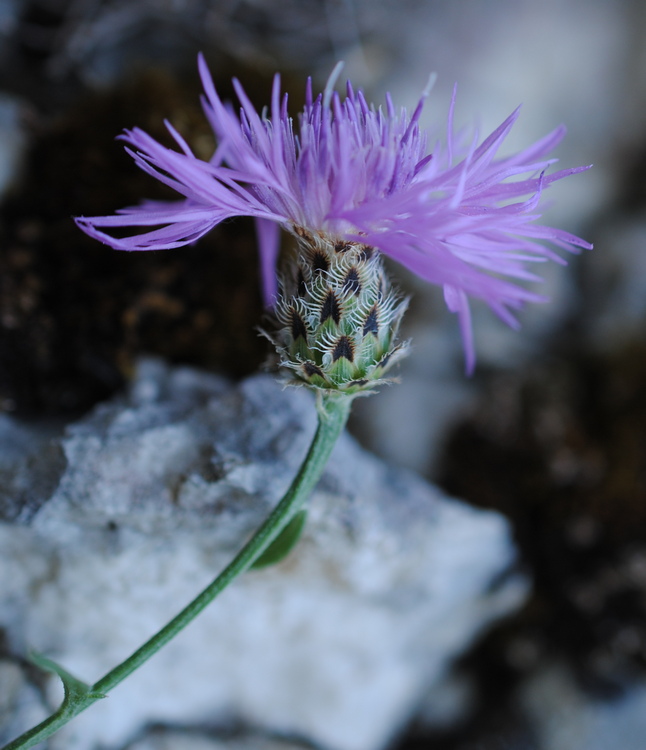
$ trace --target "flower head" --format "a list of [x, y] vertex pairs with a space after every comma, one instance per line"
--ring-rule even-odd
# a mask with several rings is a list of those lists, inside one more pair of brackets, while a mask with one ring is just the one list
[[[270, 110], [258, 115], [238, 81], [233, 80], [241, 111], [220, 100], [202, 56], [198, 65], [205, 92], [203, 107], [217, 138], [218, 145], [210, 161], [198, 159], [178, 132], [166, 123], [180, 150], [167, 149], [137, 127], [121, 136], [138, 166], [185, 197], [177, 202], [148, 202], [118, 211], [115, 216], [77, 218], [78, 225], [91, 236], [121, 250], [148, 250], [178, 247], [193, 242], [226, 218], [245, 215], [256, 218], [265, 301], [272, 305], [277, 291], [276, 264], [280, 226], [302, 238], [304, 232], [336, 243], [351, 242], [374, 248], [403, 264], [425, 280], [443, 287], [447, 306], [459, 316], [469, 371], [475, 362], [468, 298], [482, 299], [507, 325], [518, 326], [513, 312], [528, 302], [546, 299], [514, 282], [540, 280], [525, 264], [549, 259], [564, 262], [547, 244], [572, 252], [591, 245], [565, 231], [536, 224], [543, 191], [553, 182], [588, 168], [582, 167], [546, 173], [555, 160], [546, 157], [565, 135], [562, 126], [520, 153], [502, 158], [497, 153], [519, 114], [518, 109], [481, 143], [476, 136], [465, 146], [453, 133], [454, 94], [449, 111], [446, 143], [427, 148], [427, 134], [418, 126], [426, 91], [412, 114], [396, 109], [387, 94], [384, 109], [371, 106], [348, 82], [345, 99], [333, 90], [334, 73], [323, 94], [313, 97], [311, 79], [307, 82], [305, 107], [294, 124], [287, 111], [287, 94], [281, 95], [279, 75], [274, 78]], [[103, 231], [123, 227], [153, 227], [149, 231], [118, 239]]]
[[293, 383], [307, 385], [314, 389], [343, 394], [349, 396], [370, 394], [376, 387], [392, 381], [384, 377], [395, 363], [409, 352], [408, 342], [397, 342], [399, 326], [408, 303], [391, 285], [382, 263], [382, 256], [371, 247], [354, 242], [333, 242], [328, 237], [314, 236], [300, 229], [297, 260], [290, 267], [291, 274], [280, 276], [280, 290], [275, 307], [275, 333], [266, 335], [274, 344], [281, 359], [281, 365], [292, 371]]

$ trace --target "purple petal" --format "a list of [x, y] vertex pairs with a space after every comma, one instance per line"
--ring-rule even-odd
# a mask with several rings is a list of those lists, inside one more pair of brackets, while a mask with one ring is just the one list
[[[238, 80], [233, 83], [241, 107], [236, 111], [220, 99], [202, 55], [198, 56], [198, 66], [205, 94], [201, 103], [217, 139], [217, 148], [209, 160], [198, 159], [179, 132], [169, 123], [165, 123], [179, 150], [168, 149], [137, 127], [121, 136], [137, 166], [184, 197], [175, 203], [148, 202], [107, 217], [79, 217], [76, 222], [87, 234], [118, 249], [139, 250], [177, 247], [194, 241], [226, 218], [244, 215], [255, 217], [258, 237], [263, 294], [266, 304], [271, 304], [276, 295], [276, 270], [280, 225], [295, 232], [300, 226], [312, 232], [373, 245], [430, 282], [443, 287], [447, 306], [459, 316], [468, 371], [472, 371], [475, 357], [468, 298], [482, 299], [507, 325], [518, 325], [513, 313], [528, 302], [544, 301], [543, 297], [515, 283], [539, 281], [527, 264], [550, 260], [564, 264], [556, 249], [573, 253], [592, 245], [566, 231], [538, 224], [545, 192], [553, 183], [589, 168], [581, 167], [548, 172], [556, 160], [548, 156], [566, 134], [562, 125], [517, 154], [501, 158], [497, 154], [519, 115], [518, 108], [480, 143], [476, 132], [470, 141], [454, 133], [455, 89], [451, 98], [447, 121], [446, 145], [427, 150], [427, 135], [418, 126], [428, 86], [410, 117], [404, 109], [397, 111], [389, 94], [384, 110], [375, 108], [348, 82], [344, 99], [333, 88], [341, 67], [336, 66], [323, 93], [314, 98], [311, 81], [306, 82], [305, 107], [294, 123], [287, 115], [287, 95], [281, 95], [280, 76], [274, 76], [269, 111], [259, 115]], [[106, 232], [125, 227], [150, 227], [150, 231], [123, 238], [114, 238]]]
[[278, 289], [276, 271], [276, 266], [280, 242], [280, 230], [279, 225], [272, 221], [256, 217], [255, 224], [259, 247], [262, 292], [265, 306], [272, 307], [275, 302]]

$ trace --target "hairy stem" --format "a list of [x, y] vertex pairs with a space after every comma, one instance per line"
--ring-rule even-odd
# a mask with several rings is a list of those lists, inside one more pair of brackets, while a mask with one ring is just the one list
[[339, 395], [332, 395], [321, 399], [318, 405], [319, 418], [318, 427], [306, 457], [286, 494], [249, 541], [223, 571], [194, 599], [175, 617], [125, 660], [91, 686], [85, 686], [59, 668], [55, 669], [62, 677], [65, 685], [65, 697], [59, 709], [45, 720], [5, 746], [2, 750], [24, 750], [47, 738], [129, 676], [182, 630], [238, 576], [249, 568], [276, 538], [306, 501], [321, 475], [336, 441], [346, 424], [350, 409], [352, 398]]

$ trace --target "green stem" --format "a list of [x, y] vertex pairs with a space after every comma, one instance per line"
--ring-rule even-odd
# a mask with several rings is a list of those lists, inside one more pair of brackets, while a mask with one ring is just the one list
[[350, 409], [352, 397], [332, 395], [322, 398], [318, 406], [319, 418], [318, 427], [306, 457], [286, 494], [253, 536], [225, 569], [191, 602], [174, 618], [131, 655], [85, 691], [70, 690], [67, 681], [64, 700], [59, 709], [44, 721], [5, 746], [2, 750], [21, 750], [31, 747], [51, 735], [73, 718], [102, 697], [137, 669], [182, 630], [238, 576], [249, 568], [258, 557], [262, 554], [304, 504], [321, 475], [336, 441], [346, 424]]

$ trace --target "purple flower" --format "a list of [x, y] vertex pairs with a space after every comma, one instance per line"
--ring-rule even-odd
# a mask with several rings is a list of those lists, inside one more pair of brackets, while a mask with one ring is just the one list
[[[185, 196], [177, 202], [148, 202], [118, 211], [116, 216], [76, 218], [77, 224], [89, 235], [119, 250], [152, 250], [178, 247], [193, 242], [226, 218], [245, 215], [256, 219], [265, 300], [270, 305], [275, 295], [279, 225], [294, 233], [301, 229], [339, 241], [357, 241], [377, 248], [428, 281], [442, 286], [448, 308], [459, 316], [469, 372], [475, 361], [468, 297], [482, 299], [507, 325], [519, 326], [512, 312], [527, 302], [547, 299], [514, 283], [540, 280], [525, 264], [548, 260], [565, 263], [546, 243], [572, 253], [592, 245], [565, 231], [535, 224], [543, 191], [552, 183], [589, 167], [566, 169], [547, 174], [547, 168], [557, 160], [545, 158], [563, 138], [566, 129], [560, 127], [520, 153], [502, 158], [496, 155], [519, 114], [518, 108], [480, 144], [477, 136], [464, 145], [453, 133], [454, 92], [449, 111], [446, 143], [427, 148], [427, 134], [418, 127], [426, 92], [410, 117], [404, 109], [396, 110], [388, 94], [384, 109], [368, 105], [361, 91], [354, 92], [349, 82], [344, 100], [333, 90], [334, 72], [323, 94], [313, 98], [311, 80], [307, 82], [305, 106], [295, 125], [287, 113], [287, 94], [281, 95], [279, 75], [275, 75], [269, 113], [257, 114], [237, 79], [233, 83], [242, 108], [239, 113], [219, 99], [203, 57], [198, 63], [206, 95], [202, 104], [219, 143], [209, 162], [196, 158], [180, 134], [166, 123], [180, 150], [167, 149], [137, 127], [120, 137], [133, 147], [127, 149], [140, 168]], [[124, 227], [153, 227], [150, 231], [118, 239], [103, 231]]]

